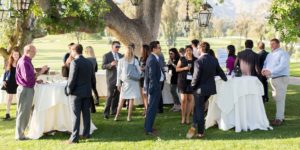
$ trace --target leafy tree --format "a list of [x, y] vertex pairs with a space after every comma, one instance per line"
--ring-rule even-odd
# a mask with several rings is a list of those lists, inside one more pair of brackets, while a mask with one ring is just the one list
[[291, 55], [294, 51], [295, 44], [300, 35], [300, 4], [299, 0], [288, 0], [290, 1], [284, 0], [273, 0], [271, 6], [269, 19], [269, 23], [274, 26], [276, 30], [280, 33], [280, 39], [286, 43], [286, 48], [289, 52]]

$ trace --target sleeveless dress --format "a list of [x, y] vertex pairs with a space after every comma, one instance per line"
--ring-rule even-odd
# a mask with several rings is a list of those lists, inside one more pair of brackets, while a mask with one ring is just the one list
[[5, 82], [7, 82], [7, 86], [6, 91], [8, 94], [16, 94], [16, 92], [18, 85], [17, 85], [15, 76], [16, 72], [16, 67], [14, 67], [12, 66], [11, 68], [9, 77], [7, 81]]
[[191, 80], [187, 79], [187, 76], [188, 74], [193, 75], [194, 67], [194, 61], [198, 58], [194, 57], [193, 56], [192, 60], [187, 60], [186, 57], [182, 57], [180, 58], [181, 64], [180, 68], [185, 67], [189, 65], [191, 65], [191, 69], [189, 71], [187, 70], [179, 72], [178, 73], [178, 78], [177, 85], [180, 92], [180, 93], [185, 94], [193, 94], [193, 91], [191, 89]]

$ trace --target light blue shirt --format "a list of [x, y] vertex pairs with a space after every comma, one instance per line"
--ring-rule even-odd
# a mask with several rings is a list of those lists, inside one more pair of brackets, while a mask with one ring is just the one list
[[281, 48], [277, 48], [279, 49], [274, 50], [270, 53], [268, 54], [264, 63], [264, 67], [263, 68], [268, 70], [271, 72], [271, 76], [272, 78], [276, 77], [285, 76], [289, 76], [290, 72], [289, 67], [289, 63], [290, 57], [288, 53], [282, 49]]

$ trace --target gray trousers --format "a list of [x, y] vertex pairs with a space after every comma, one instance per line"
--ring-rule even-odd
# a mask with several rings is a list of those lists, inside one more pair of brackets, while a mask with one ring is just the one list
[[280, 77], [278, 78], [269, 80], [272, 88], [272, 94], [274, 101], [275, 99], [276, 107], [276, 119], [282, 120], [286, 117], [284, 117], [285, 107], [286, 96], [287, 90], [289, 79], [289, 77]]
[[17, 97], [18, 101], [17, 106], [16, 127], [15, 137], [16, 139], [20, 139], [25, 137], [24, 133], [26, 128], [28, 125], [30, 117], [32, 111], [32, 107], [34, 92], [34, 88], [28, 88], [20, 86], [18, 86], [17, 93]]
[[177, 89], [177, 85], [170, 84], [170, 91], [173, 98], [174, 104], [179, 105], [181, 104], [179, 99]]
[[80, 123], [81, 114], [82, 114], [84, 130], [83, 128], [83, 136], [87, 138], [90, 136], [90, 121], [91, 123], [90, 116], [90, 97], [80, 97], [72, 95], [71, 96], [71, 103], [74, 119], [72, 119], [72, 133], [69, 139], [71, 141], [76, 143], [79, 141]]

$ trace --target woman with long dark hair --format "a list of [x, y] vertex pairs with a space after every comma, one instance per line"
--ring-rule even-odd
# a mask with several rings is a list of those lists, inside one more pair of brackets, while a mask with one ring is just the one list
[[232, 45], [228, 45], [227, 48], [228, 53], [228, 57], [226, 61], [226, 66], [228, 74], [229, 75], [231, 75], [233, 68], [234, 70], [234, 65], [236, 58], [235, 51], [235, 47]]
[[174, 104], [173, 108], [170, 110], [174, 112], [180, 111], [181, 104], [178, 96], [177, 89], [177, 83], [178, 73], [176, 71], [176, 67], [179, 60], [180, 59], [180, 55], [176, 48], [173, 48], [169, 49], [169, 56], [168, 67], [168, 71], [171, 77], [170, 82], [170, 91], [173, 98]]
[[150, 49], [149, 45], [144, 44], [141, 49], [141, 51], [140, 66], [142, 73], [142, 78], [140, 79], [141, 95], [142, 100], [144, 105], [144, 110], [143, 115], [145, 116], [147, 110], [148, 104], [148, 99], [147, 95], [143, 93], [144, 89], [143, 90], [144, 82], [144, 76], [146, 63], [147, 59], [151, 52], [150, 53]]
[[13, 96], [14, 94], [15, 96], [16, 92], [18, 85], [17, 85], [15, 76], [16, 72], [16, 66], [19, 59], [21, 55], [17, 48], [14, 48], [9, 57], [6, 69], [5, 75], [3, 81], [3, 86], [7, 93], [7, 100], [6, 111], [6, 115], [4, 119], [4, 120], [8, 120], [11, 118], [10, 115], [10, 107], [12, 102]]
[[194, 106], [193, 95], [193, 91], [191, 87], [191, 82], [194, 69], [194, 61], [198, 59], [193, 55], [193, 49], [189, 44], [185, 49], [185, 56], [180, 58], [180, 59], [176, 67], [176, 71], [178, 72], [178, 88], [181, 94], [181, 113], [182, 117], [181, 120], [181, 124], [190, 124], [190, 115], [192, 111]]

